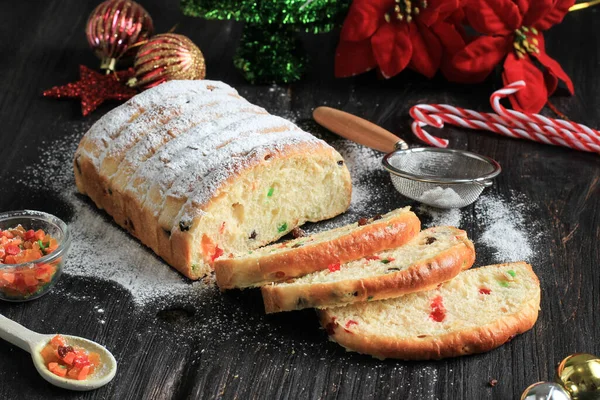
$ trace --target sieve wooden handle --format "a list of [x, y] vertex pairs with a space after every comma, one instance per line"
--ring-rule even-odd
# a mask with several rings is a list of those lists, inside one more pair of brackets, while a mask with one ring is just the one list
[[328, 107], [321, 106], [316, 108], [313, 112], [313, 117], [317, 123], [340, 136], [379, 151], [390, 153], [396, 149], [396, 144], [405, 142], [385, 129], [375, 124], [356, 116], [343, 111]]

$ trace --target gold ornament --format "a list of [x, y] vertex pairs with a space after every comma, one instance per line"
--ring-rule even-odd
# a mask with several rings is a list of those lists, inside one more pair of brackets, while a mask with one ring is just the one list
[[581, 353], [568, 356], [560, 363], [557, 369], [557, 380], [570, 394], [573, 400], [596, 400], [600, 399], [600, 358], [590, 354]]
[[169, 80], [197, 80], [205, 78], [205, 60], [201, 51], [190, 39], [183, 35], [171, 33], [154, 35], [144, 44], [140, 47], [134, 62], [135, 78], [129, 81], [128, 85], [143, 89], [147, 89]]

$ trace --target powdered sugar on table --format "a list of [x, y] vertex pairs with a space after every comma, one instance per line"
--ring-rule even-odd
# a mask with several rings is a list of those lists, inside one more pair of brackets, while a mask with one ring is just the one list
[[477, 241], [492, 250], [494, 262], [529, 261], [535, 256], [534, 249], [535, 240], [544, 233], [532, 224], [525, 224], [524, 214], [527, 210], [526, 203], [519, 200], [517, 195], [512, 195], [512, 202], [506, 202], [502, 198], [485, 194], [475, 204], [476, 223], [484, 227], [482, 234]]

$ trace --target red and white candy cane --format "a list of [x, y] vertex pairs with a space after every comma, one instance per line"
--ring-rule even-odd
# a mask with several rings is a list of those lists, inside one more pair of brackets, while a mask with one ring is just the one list
[[523, 138], [547, 144], [563, 146], [583, 151], [600, 153], [600, 132], [583, 125], [560, 119], [553, 119], [538, 114], [524, 113], [504, 108], [500, 103], [501, 99], [514, 93], [527, 85], [524, 81], [517, 81], [493, 93], [490, 99], [492, 107], [496, 113], [484, 113], [443, 104], [421, 104], [413, 106], [410, 111], [410, 115], [414, 120], [412, 124], [412, 131], [422, 141], [432, 146], [444, 148], [448, 146], [448, 140], [436, 137], [425, 131], [423, 127], [428, 125], [437, 128], [442, 128], [445, 123], [472, 129], [479, 129], [486, 130], [514, 138]]

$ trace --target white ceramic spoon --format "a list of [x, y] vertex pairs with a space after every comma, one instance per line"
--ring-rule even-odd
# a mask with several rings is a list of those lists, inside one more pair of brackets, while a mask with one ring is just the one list
[[49, 371], [45, 365], [40, 353], [43, 348], [55, 335], [47, 335], [36, 333], [9, 319], [0, 314], [0, 337], [28, 352], [32, 355], [33, 362], [40, 375], [47, 381], [56, 386], [67, 389], [81, 391], [93, 390], [107, 384], [114, 378], [117, 368], [117, 363], [113, 355], [104, 347], [90, 340], [75, 336], [63, 335], [69, 345], [74, 345], [99, 354], [102, 365], [100, 369], [89, 376], [84, 380], [78, 380], [63, 378], [56, 375]]

